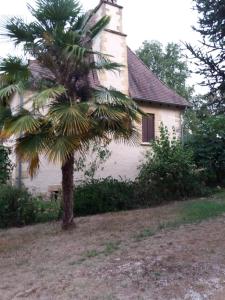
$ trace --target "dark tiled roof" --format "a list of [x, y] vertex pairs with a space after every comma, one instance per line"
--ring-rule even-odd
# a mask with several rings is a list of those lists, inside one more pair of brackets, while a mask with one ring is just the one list
[[[37, 80], [43, 79], [47, 79], [54, 80], [55, 77], [52, 72], [48, 69], [40, 65], [37, 60], [30, 60], [29, 63], [29, 69], [31, 73], [32, 76]], [[88, 80], [90, 85], [90, 87], [95, 88], [100, 85], [96, 70], [92, 70], [89, 74], [88, 76]]]
[[38, 80], [43, 79], [49, 79], [54, 80], [55, 77], [54, 76], [50, 70], [40, 65], [37, 60], [29, 60], [29, 69], [33, 77]]
[[[132, 98], [136, 100], [140, 100], [145, 101], [151, 103], [159, 103], [178, 106], [185, 107], [189, 106], [189, 104], [185, 99], [169, 88], [159, 80], [145, 64], [128, 48], [128, 62], [129, 84], [129, 93]], [[54, 76], [49, 69], [43, 67], [35, 60], [29, 62], [29, 67], [33, 77], [36, 79], [46, 78], [44, 79], [54, 79]], [[95, 88], [99, 86], [100, 84], [96, 71], [92, 71], [88, 76], [88, 79], [91, 87]]]
[[169, 88], [157, 78], [149, 68], [128, 48], [128, 61], [129, 83], [129, 91], [130, 95], [133, 99], [140, 100], [153, 103], [160, 103], [185, 107], [189, 106], [189, 103], [182, 97], [176, 93], [176, 92]]

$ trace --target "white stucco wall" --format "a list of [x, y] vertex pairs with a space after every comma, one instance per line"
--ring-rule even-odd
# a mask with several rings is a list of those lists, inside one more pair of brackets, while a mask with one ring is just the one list
[[93, 45], [93, 50], [109, 55], [109, 59], [122, 65], [120, 71], [112, 72], [99, 72], [98, 75], [101, 85], [107, 87], [111, 87], [123, 92], [123, 93], [128, 94], [128, 75], [127, 58], [127, 54], [126, 35], [123, 34], [122, 25], [122, 9], [118, 7], [104, 3], [99, 7], [99, 8], [95, 16], [95, 21], [99, 20], [102, 16], [110, 16], [110, 22], [107, 26], [105, 30], [95, 38]]

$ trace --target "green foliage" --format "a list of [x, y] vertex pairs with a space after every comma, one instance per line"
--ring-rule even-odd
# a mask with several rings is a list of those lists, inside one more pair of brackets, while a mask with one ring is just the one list
[[[22, 95], [26, 86], [26, 83], [29, 77], [30, 73], [28, 69], [28, 64], [24, 62], [21, 58], [10, 56], [1, 60], [0, 67], [0, 100], [1, 108], [0, 106], [1, 113], [3, 108], [7, 109], [7, 118], [11, 115], [9, 108], [10, 102], [15, 94]], [[0, 113], [0, 125], [5, 121], [4, 114]]]
[[212, 201], [202, 200], [198, 200], [200, 201], [187, 203], [183, 209], [182, 216], [184, 221], [189, 222], [187, 223], [199, 222], [210, 218], [217, 217], [225, 213], [225, 203], [223, 202]]
[[193, 150], [194, 158], [196, 163], [198, 167], [203, 169], [205, 174], [206, 180], [209, 185], [221, 184], [225, 185], [225, 119], [225, 115], [208, 115], [203, 118], [195, 120], [194, 126], [191, 122], [191, 132], [187, 136], [187, 143]]
[[23, 226], [31, 224], [53, 221], [58, 219], [60, 214], [60, 204], [56, 202], [52, 201], [44, 201], [41, 197], [37, 198], [32, 196], [26, 189], [20, 189], [12, 186], [6, 185], [0, 185], [0, 228], [4, 228], [18, 226]]
[[77, 187], [75, 191], [74, 202], [74, 208], [77, 215], [89, 215], [101, 213], [118, 211], [122, 210], [131, 209], [139, 204], [135, 203], [134, 194], [134, 183], [127, 181], [120, 181], [109, 177], [105, 179], [95, 180], [86, 184]]
[[210, 88], [210, 98], [207, 104], [217, 113], [225, 113], [225, 68], [224, 64], [225, 56], [225, 12], [224, 8], [225, 4], [224, 0], [194, 0], [195, 8], [199, 14], [198, 27], [194, 27], [194, 30], [201, 34], [202, 38], [199, 46], [194, 46], [190, 44], [186, 44], [187, 49], [189, 50], [192, 56], [192, 61], [197, 67], [196, 73], [203, 75], [204, 79], [202, 84]]
[[3, 228], [14, 226], [21, 226], [34, 223], [35, 217], [35, 212], [34, 214], [35, 209], [34, 204], [31, 200], [30, 194], [24, 189], [19, 189], [11, 186], [1, 185], [0, 188], [0, 227]]
[[136, 242], [137, 240], [137, 242], [145, 239], [154, 235], [155, 235], [156, 231], [152, 229], [146, 228], [144, 229], [139, 233], [134, 236], [135, 240]]
[[157, 41], [144, 41], [142, 45], [136, 52], [139, 57], [153, 72], [161, 80], [167, 85], [173, 89], [179, 94], [187, 99], [190, 99], [193, 89], [187, 85], [187, 81], [190, 72], [188, 68], [187, 63], [182, 54], [182, 50], [179, 44], [172, 43], [168, 43], [164, 49], [162, 44]]
[[0, 145], [0, 184], [6, 184], [9, 179], [10, 179], [13, 166], [10, 160], [9, 156], [11, 152], [9, 148], [5, 147], [2, 145]]
[[[88, 182], [93, 180], [96, 174], [97, 170], [103, 170], [104, 168], [104, 164], [111, 155], [111, 151], [109, 150], [107, 146], [108, 146], [110, 140], [108, 140], [103, 143], [99, 143], [95, 142], [93, 143], [89, 143], [86, 148], [85, 154], [79, 154], [75, 155], [75, 172], [81, 172], [82, 174], [82, 178], [84, 178], [83, 182]], [[88, 153], [89, 155], [86, 154]]]
[[106, 256], [110, 255], [116, 251], [119, 250], [119, 247], [121, 243], [121, 241], [109, 241], [111, 242], [107, 242], [105, 245], [105, 248], [103, 252]]
[[53, 201], [55, 200], [48, 201], [50, 200], [45, 200], [41, 197], [33, 197], [32, 200], [34, 204], [35, 209], [34, 211], [35, 217], [34, 222], [37, 223], [42, 223], [54, 221], [59, 220], [62, 214], [61, 207], [61, 205], [59, 201]]
[[0, 85], [1, 87], [7, 84], [14, 84], [15, 82], [19, 82], [22, 80], [27, 80], [30, 74], [26, 64], [23, 60], [22, 58], [11, 56], [6, 57], [8, 58], [3, 58], [1, 62], [0, 69], [0, 73], [4, 75], [2, 76], [1, 77]]
[[187, 197], [201, 194], [201, 187], [196, 168], [194, 163], [192, 151], [184, 147], [180, 141], [176, 138], [176, 134], [174, 133], [171, 140], [167, 128], [161, 125], [160, 130], [160, 137], [152, 143], [152, 149], [146, 152], [146, 160], [140, 167], [140, 173], [137, 179], [139, 186], [140, 198], [149, 205], [154, 204], [158, 204], [161, 202], [185, 198]]

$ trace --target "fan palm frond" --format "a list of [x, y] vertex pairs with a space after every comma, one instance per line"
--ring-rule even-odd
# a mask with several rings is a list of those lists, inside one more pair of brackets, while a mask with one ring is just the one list
[[11, 107], [0, 105], [0, 137], [2, 133], [1, 132], [1, 131], [4, 126], [5, 122], [7, 122], [7, 120], [11, 118], [12, 114], [12, 112], [10, 108]]
[[99, 89], [95, 90], [93, 94], [94, 101], [97, 106], [102, 104], [106, 105], [110, 107], [114, 107], [116, 109], [120, 111], [125, 112], [129, 115], [132, 120], [138, 123], [140, 123], [141, 119], [141, 115], [143, 115], [142, 111], [133, 100], [119, 91], [118, 91], [114, 89], [110, 89], [103, 87], [99, 87]]
[[96, 37], [109, 23], [110, 22], [110, 18], [109, 16], [105, 16], [103, 17], [98, 21], [89, 29], [89, 34], [91, 38], [92, 39]]
[[28, 102], [32, 102], [34, 109], [40, 109], [46, 107], [47, 104], [50, 104], [51, 101], [55, 100], [59, 97], [66, 93], [66, 89], [62, 86], [58, 86], [45, 89], [32, 95], [31, 97], [27, 99], [26, 103]]
[[9, 83], [14, 83], [20, 81], [25, 81], [29, 79], [30, 73], [28, 69], [28, 64], [24, 62], [22, 58], [14, 56], [9, 56], [1, 60], [0, 65], [0, 71], [1, 75], [4, 80], [4, 83], [11, 84]]
[[45, 26], [47, 30], [52, 30], [57, 26], [61, 26], [59, 27], [64, 28], [66, 26], [68, 22], [71, 24], [75, 23], [77, 18], [81, 12], [81, 7], [78, 1], [74, 0], [63, 0], [59, 1], [51, 0], [36, 0], [35, 7], [35, 8], [30, 5], [28, 5], [28, 7], [30, 11], [34, 18], [36, 18], [39, 22], [40, 23]]
[[83, 60], [85, 56], [89, 50], [86, 48], [76, 44], [74, 45], [69, 45], [65, 48], [64, 53], [65, 56], [67, 60], [68, 59], [72, 58], [78, 61], [83, 61]]
[[132, 126], [126, 129], [124, 128], [120, 128], [120, 130], [114, 131], [110, 134], [112, 139], [117, 143], [123, 143], [127, 145], [136, 146], [140, 143], [140, 133], [135, 126]]
[[49, 139], [47, 148], [46, 149], [46, 154], [50, 162], [64, 164], [68, 159], [70, 157], [74, 154], [74, 152], [79, 150], [81, 147], [80, 139], [75, 136], [70, 136], [58, 135], [57, 137], [50, 139]]
[[90, 126], [90, 122], [84, 114], [82, 110], [84, 108], [82, 105], [76, 104], [64, 103], [66, 104], [61, 104], [53, 105], [50, 109], [48, 113], [47, 118], [53, 122], [55, 127], [57, 131], [61, 132], [66, 136], [74, 135], [79, 136], [85, 134], [83, 133], [87, 133]]
[[19, 82], [16, 84], [12, 84], [4, 87], [0, 89], [0, 102], [8, 99], [12, 98], [16, 93], [21, 94], [24, 92], [24, 86], [23, 82]]
[[6, 33], [3, 35], [6, 35], [8, 37], [17, 45], [21, 43], [30, 43], [34, 42], [35, 37], [33, 36], [33, 32], [34, 31], [30, 30], [29, 25], [26, 24], [23, 19], [16, 17], [12, 18], [7, 22], [6, 29]]
[[18, 135], [26, 133], [30, 133], [34, 132], [38, 129], [39, 129], [42, 124], [42, 120], [35, 117], [31, 112], [24, 109], [20, 110], [17, 114], [12, 116], [13, 117], [7, 119], [4, 125], [3, 132], [4, 135], [7, 136]]
[[39, 156], [44, 154], [46, 149], [46, 145], [49, 139], [49, 134], [44, 131], [37, 131], [39, 132], [25, 134], [17, 139], [15, 151], [16, 151], [18, 157], [23, 161], [28, 162], [29, 166], [28, 167], [29, 174], [33, 177], [35, 176], [38, 170], [40, 165], [40, 161]]

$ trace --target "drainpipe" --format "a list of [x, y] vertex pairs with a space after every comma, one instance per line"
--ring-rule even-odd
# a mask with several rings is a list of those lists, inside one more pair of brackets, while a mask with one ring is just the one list
[[184, 112], [182, 112], [181, 115], [180, 123], [181, 129], [181, 142], [184, 147]]
[[[21, 188], [22, 186], [22, 163], [21, 158], [20, 160], [17, 156], [17, 180], [16, 184], [18, 188]], [[22, 95], [19, 95], [19, 102], [20, 110], [23, 106], [24, 103], [23, 99], [24, 100]], [[21, 138], [21, 133], [20, 136]]]

